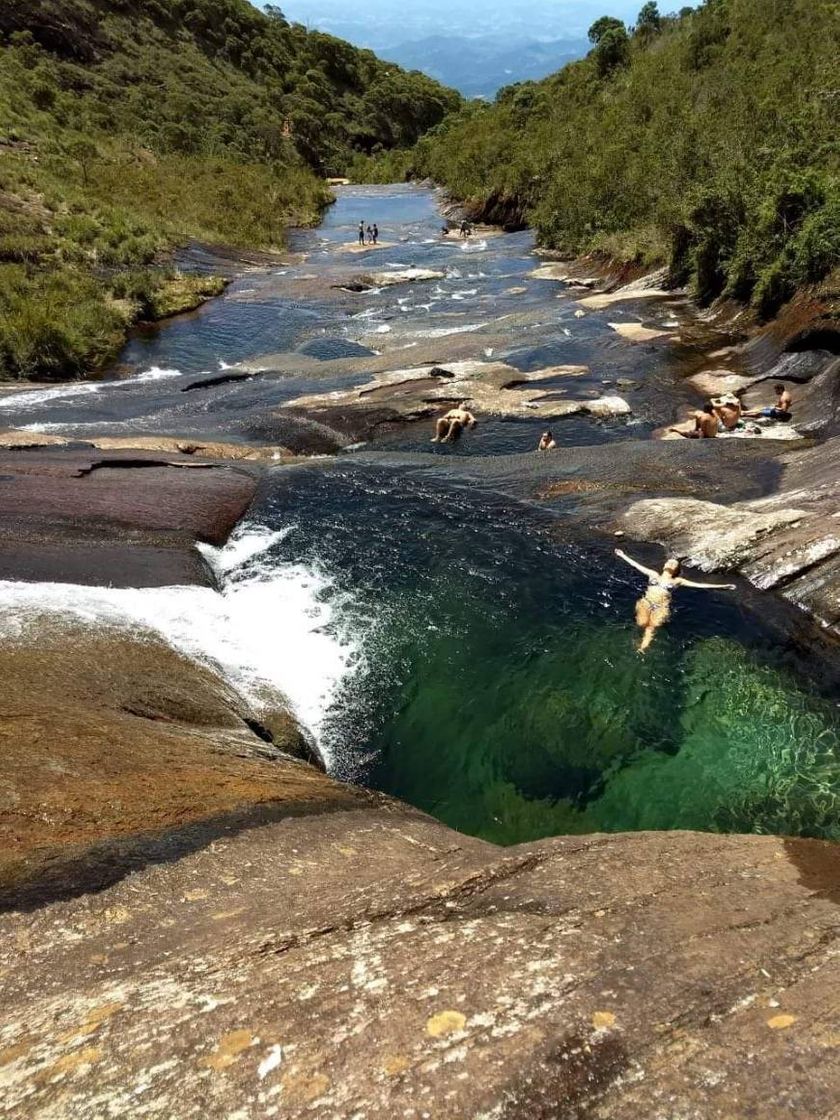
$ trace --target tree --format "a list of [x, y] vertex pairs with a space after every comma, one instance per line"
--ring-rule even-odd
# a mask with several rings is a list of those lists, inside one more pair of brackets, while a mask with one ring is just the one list
[[65, 149], [67, 156], [78, 163], [81, 167], [84, 184], [88, 185], [88, 169], [90, 165], [98, 156], [98, 149], [93, 142], [85, 138], [80, 138], [71, 142]]
[[599, 40], [594, 52], [597, 69], [600, 77], [606, 77], [618, 68], [627, 65], [630, 55], [630, 42], [626, 28], [621, 24], [617, 27], [611, 27], [605, 31]]
[[602, 16], [591, 25], [588, 32], [589, 41], [595, 44], [599, 44], [603, 38], [609, 31], [616, 30], [624, 30], [624, 25], [621, 20], [614, 17], [606, 16]]
[[662, 30], [662, 21], [656, 0], [648, 0], [641, 9], [638, 16], [635, 30], [637, 35], [646, 40], [651, 39]]

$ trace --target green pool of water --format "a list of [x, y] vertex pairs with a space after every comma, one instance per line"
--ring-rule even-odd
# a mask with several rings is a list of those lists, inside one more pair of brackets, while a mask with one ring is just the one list
[[789, 649], [742, 602], [742, 593], [681, 591], [672, 618], [645, 658], [637, 656], [633, 608], [644, 581], [615, 559], [608, 544], [575, 543], [566, 527], [484, 495], [359, 468], [287, 478], [263, 514], [268, 524], [298, 526], [281, 542], [278, 559], [306, 558], [334, 576], [341, 625], [361, 639], [362, 655], [333, 705], [326, 732], [338, 773], [401, 797], [459, 829], [506, 845], [552, 834], [651, 829], [696, 829], [840, 837], [840, 708], [831, 689], [803, 676]]

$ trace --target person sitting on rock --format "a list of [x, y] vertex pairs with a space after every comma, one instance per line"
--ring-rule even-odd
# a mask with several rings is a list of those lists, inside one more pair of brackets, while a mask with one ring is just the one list
[[740, 400], [733, 394], [727, 394], [718, 398], [713, 398], [710, 402], [719, 421], [718, 428], [719, 433], [735, 430], [741, 422], [742, 408]]
[[550, 430], [546, 430], [541, 437], [538, 446], [538, 451], [544, 451], [556, 449], [557, 445], [554, 439], [553, 434]]
[[633, 559], [620, 549], [616, 549], [614, 554], [647, 577], [649, 581], [647, 590], [642, 598], [637, 601], [635, 609], [635, 622], [642, 631], [642, 637], [638, 649], [639, 654], [644, 654], [654, 639], [657, 629], [665, 623], [670, 616], [671, 594], [676, 587], [684, 587], [698, 589], [718, 589], [735, 590], [735, 584], [718, 584], [693, 582], [680, 576], [680, 560], [673, 558], [666, 561], [660, 573], [648, 568]]
[[709, 401], [699, 410], [693, 413], [694, 427], [688, 430], [683, 430], [682, 427], [676, 426], [668, 429], [686, 438], [713, 438], [717, 436], [719, 425], [713, 402]]
[[742, 414], [747, 417], [761, 417], [784, 422], [789, 422], [792, 418], [792, 397], [790, 393], [782, 383], [778, 383], [773, 386], [777, 399], [775, 405], [755, 410], [746, 411]]
[[471, 412], [466, 407], [466, 401], [457, 407], [452, 409], [436, 421], [436, 433], [430, 442], [452, 442], [459, 436], [465, 427], [473, 428], [477, 425], [477, 421]]
[[450, 231], [448, 225], [441, 226], [441, 234], [443, 237], [447, 237]]

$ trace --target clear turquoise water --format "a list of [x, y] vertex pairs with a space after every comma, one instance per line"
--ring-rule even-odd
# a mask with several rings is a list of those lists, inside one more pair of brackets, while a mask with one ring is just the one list
[[612, 556], [612, 541], [574, 541], [565, 525], [478, 491], [378, 469], [345, 467], [324, 472], [304, 471], [280, 479], [260, 515], [268, 524], [297, 526], [278, 547], [278, 559], [307, 559], [335, 577], [344, 627], [365, 636], [362, 660], [333, 707], [327, 735], [340, 774], [401, 797], [463, 831], [506, 844], [558, 833], [679, 828], [840, 837], [840, 710], [836, 693], [814, 673], [810, 680], [772, 629], [742, 603], [744, 592], [680, 592], [672, 618], [645, 659], [636, 655], [633, 607], [644, 582]]

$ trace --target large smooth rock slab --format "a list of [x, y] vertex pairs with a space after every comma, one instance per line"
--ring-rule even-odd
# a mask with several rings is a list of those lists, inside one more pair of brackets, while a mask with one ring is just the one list
[[41, 579], [144, 587], [182, 582], [209, 582], [209, 575], [193, 549], [196, 541], [220, 545], [251, 504], [260, 474], [259, 464], [219, 462], [194, 454], [125, 450], [121, 447], [105, 453], [92, 448], [50, 447], [0, 451], [0, 525], [5, 530], [0, 541], [0, 579]]
[[557, 838], [504, 851], [456, 834], [416, 812], [385, 802], [326, 813], [308, 813], [220, 837], [210, 847], [143, 871], [99, 894], [0, 919], [3, 1111], [18, 1118], [115, 1115], [263, 1117], [391, 1120], [398, 1116], [498, 1117], [508, 1120], [591, 1116], [606, 1120], [761, 1116], [762, 1120], [829, 1115], [840, 1086], [834, 1050], [840, 916], [835, 849], [820, 842], [675, 833]]
[[0, 597], [0, 656], [4, 701], [0, 722], [3, 768], [0, 784], [0, 909], [24, 906], [104, 887], [149, 862], [158, 862], [199, 847], [250, 819], [276, 819], [307, 805], [351, 804], [367, 795], [335, 784], [324, 785], [320, 772], [291, 758], [307, 753], [307, 743], [295, 721], [277, 709], [269, 720], [273, 734], [260, 724], [260, 715], [212, 669], [184, 657], [149, 631], [128, 632], [114, 625], [85, 626], [53, 612], [31, 615], [21, 630], [21, 615]]

